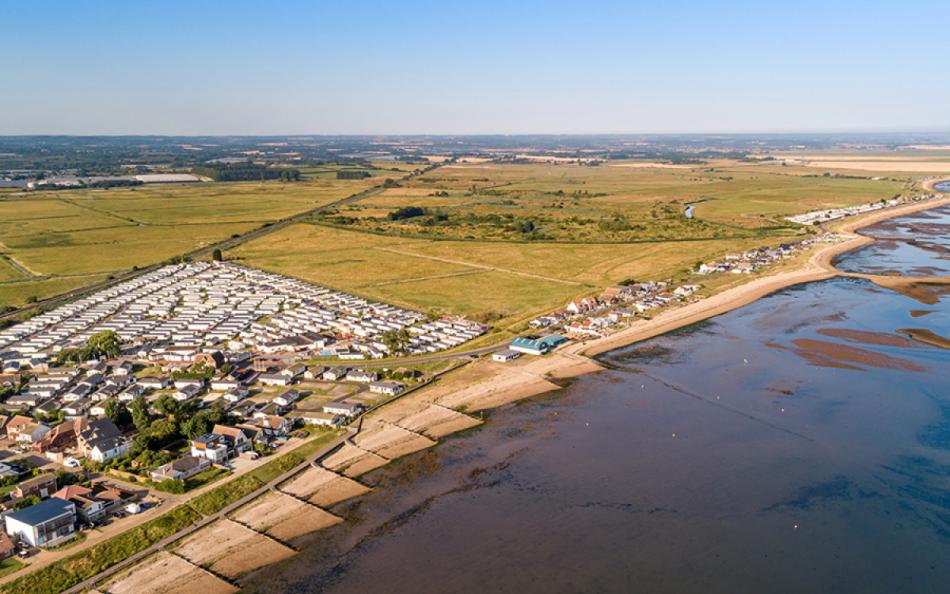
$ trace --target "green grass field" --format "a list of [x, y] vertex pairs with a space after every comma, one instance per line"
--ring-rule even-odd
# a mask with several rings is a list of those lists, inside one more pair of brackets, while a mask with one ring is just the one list
[[[596, 166], [572, 164], [450, 164], [367, 198], [316, 217], [320, 222], [406, 237], [508, 241], [523, 239], [546, 241], [621, 242], [679, 239], [715, 239], [777, 236], [789, 233], [783, 216], [809, 210], [862, 203], [893, 197], [905, 190], [906, 180], [824, 176], [811, 171], [807, 174], [790, 174], [754, 164], [722, 161], [699, 166], [644, 167], [636, 162], [613, 162]], [[426, 215], [394, 221], [386, 219], [389, 212], [412, 206], [426, 208]], [[695, 220], [687, 220], [682, 214], [688, 202], [698, 202]]]
[[359, 192], [377, 183], [373, 179], [353, 180], [316, 179], [299, 183], [267, 182], [139, 186], [131, 188], [7, 194], [0, 198], [0, 254], [15, 259], [31, 276], [15, 269], [8, 260], [0, 257], [0, 307], [23, 305], [30, 298], [44, 298], [93, 282], [108, 275], [155, 263], [231, 237], [273, 221], [321, 206]]
[[[911, 179], [820, 176], [812, 170], [790, 174], [775, 166], [722, 161], [700, 166], [652, 168], [621, 162], [595, 167], [572, 164], [451, 164], [343, 207], [333, 214], [353, 219], [345, 224], [322, 216], [251, 241], [228, 254], [244, 263], [433, 314], [457, 313], [492, 322], [496, 327], [514, 329], [532, 316], [564, 305], [572, 298], [599, 292], [603, 287], [629, 279], [684, 279], [696, 264], [731, 252], [799, 238], [798, 228], [781, 219], [785, 215], [822, 208], [870, 202], [905, 192]], [[484, 220], [486, 213], [542, 221], [552, 238], [525, 238]], [[443, 227], [423, 224], [422, 217], [399, 221], [385, 221], [387, 213], [412, 205], [462, 218], [462, 224]], [[598, 223], [620, 216], [637, 228], [614, 233]], [[686, 203], [697, 201], [696, 221], [688, 222], [682, 214]]]

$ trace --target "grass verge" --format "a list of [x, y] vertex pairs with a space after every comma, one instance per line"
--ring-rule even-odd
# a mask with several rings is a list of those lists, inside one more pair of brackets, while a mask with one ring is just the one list
[[51, 564], [39, 570], [20, 577], [0, 587], [2, 594], [55, 594], [71, 587], [167, 537], [200, 519], [199, 515], [188, 506], [180, 506], [152, 520], [87, 549]]

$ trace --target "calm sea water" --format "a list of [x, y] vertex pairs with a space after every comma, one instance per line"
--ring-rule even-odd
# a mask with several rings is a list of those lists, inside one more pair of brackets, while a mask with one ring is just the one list
[[[253, 578], [248, 590], [262, 592], [783, 592], [950, 592], [950, 352], [905, 339], [897, 330], [916, 327], [950, 335], [950, 297], [929, 306], [858, 279], [838, 279], [791, 288], [711, 321], [610, 354], [605, 360], [612, 370], [584, 377], [565, 390], [495, 411], [483, 428], [363, 477], [378, 490], [334, 509], [348, 521], [309, 537], [300, 555]], [[938, 265], [939, 255], [927, 250], [909, 266]], [[868, 254], [857, 253], [855, 259], [873, 263]], [[908, 237], [903, 220], [897, 234]]]
[[950, 276], [950, 207], [943, 207], [898, 218], [861, 231], [877, 239], [875, 243], [854, 253], [843, 256], [837, 264], [843, 270], [878, 274], [931, 275]]

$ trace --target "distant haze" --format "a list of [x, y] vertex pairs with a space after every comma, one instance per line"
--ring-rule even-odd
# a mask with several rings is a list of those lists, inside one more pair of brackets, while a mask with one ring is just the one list
[[168, 0], [153, 3], [40, 1], [5, 3], [0, 9], [0, 134], [466, 134], [950, 130], [950, 87], [946, 59], [950, 54], [950, 3], [945, 1], [865, 2], [510, 2], [183, 2]]

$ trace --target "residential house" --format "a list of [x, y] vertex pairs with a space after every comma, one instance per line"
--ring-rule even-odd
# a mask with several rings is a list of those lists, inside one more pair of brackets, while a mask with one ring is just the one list
[[329, 381], [338, 381], [345, 377], [348, 373], [349, 369], [345, 367], [331, 367], [325, 371], [323, 375], [323, 379]]
[[89, 488], [78, 485], [69, 485], [53, 493], [52, 497], [73, 503], [80, 519], [88, 523], [97, 523], [105, 517], [106, 511], [106, 502], [93, 495], [93, 490]]
[[131, 440], [123, 436], [119, 430], [109, 418], [102, 418], [89, 422], [86, 428], [79, 432], [77, 442], [77, 449], [86, 456], [97, 462], [103, 463], [122, 456], [131, 450], [132, 444]]
[[191, 456], [196, 457], [204, 458], [213, 463], [219, 464], [223, 464], [233, 457], [233, 453], [225, 437], [217, 434], [209, 433], [194, 439], [191, 443]]
[[56, 489], [56, 479], [54, 474], [43, 474], [19, 483], [12, 492], [13, 499], [21, 499], [36, 496], [42, 499], [50, 496]]
[[16, 512], [7, 515], [5, 519], [6, 533], [13, 539], [27, 543], [32, 546], [47, 546], [54, 545], [69, 537], [74, 532], [77, 513], [75, 505], [71, 502], [56, 498], [50, 498]]
[[405, 388], [403, 384], [391, 381], [376, 381], [369, 384], [369, 388], [370, 392], [381, 394], [389, 396], [394, 396], [402, 392]]
[[342, 415], [334, 413], [314, 411], [306, 411], [297, 413], [296, 417], [306, 424], [333, 427], [341, 426], [345, 418]]
[[327, 413], [340, 415], [344, 417], [352, 417], [360, 413], [365, 407], [362, 403], [351, 401], [340, 401], [336, 402], [329, 402], [322, 406], [323, 412]]
[[346, 380], [354, 382], [365, 383], [369, 383], [377, 381], [379, 375], [375, 372], [358, 369], [350, 370], [346, 375]]
[[184, 480], [198, 474], [213, 465], [211, 459], [204, 457], [199, 457], [188, 455], [180, 458], [170, 463], [158, 467], [150, 472], [150, 477], [153, 481], [158, 482], [168, 479], [177, 480]]
[[32, 418], [21, 415], [16, 415], [9, 420], [6, 425], [7, 436], [19, 443], [26, 444], [32, 444], [41, 440], [52, 428], [42, 423], [36, 422]]
[[188, 384], [178, 389], [171, 396], [177, 401], [184, 402], [197, 397], [203, 390], [203, 385]]
[[285, 391], [273, 399], [273, 402], [283, 407], [289, 407], [295, 402], [301, 399], [303, 395], [299, 390], [294, 389], [290, 389]]

